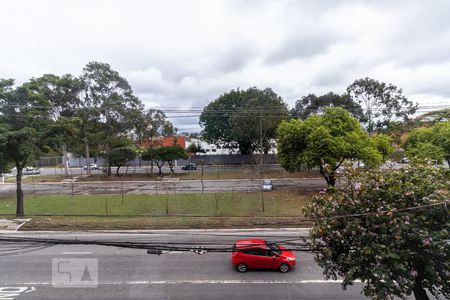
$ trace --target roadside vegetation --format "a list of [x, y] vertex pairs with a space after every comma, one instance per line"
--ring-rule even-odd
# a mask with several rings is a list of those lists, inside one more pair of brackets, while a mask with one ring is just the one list
[[447, 300], [450, 296], [450, 262], [449, 258], [450, 248], [450, 230], [448, 201], [448, 182], [445, 175], [448, 170], [429, 163], [417, 164], [388, 172], [373, 170], [362, 172], [348, 171], [347, 180], [339, 189], [322, 193], [314, 197], [311, 203], [305, 209], [305, 215], [315, 219], [311, 232], [312, 241], [311, 247], [317, 250], [315, 258], [324, 271], [326, 278], [342, 277], [344, 288], [359, 278], [364, 284], [364, 294], [373, 299], [394, 299], [394, 296], [402, 298], [413, 293], [416, 299], [428, 299], [427, 290], [435, 297], [444, 296]]

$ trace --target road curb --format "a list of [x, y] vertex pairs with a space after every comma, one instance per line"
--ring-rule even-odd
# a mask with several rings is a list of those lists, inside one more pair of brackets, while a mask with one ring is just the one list
[[138, 234], [151, 233], [167, 233], [174, 232], [197, 233], [224, 232], [224, 233], [239, 232], [264, 232], [277, 231], [292, 232], [310, 230], [310, 227], [300, 227], [298, 228], [253, 228], [217, 229], [169, 229], [147, 230], [99, 230], [77, 231], [22, 231], [18, 232], [12, 231], [0, 231], [0, 234], [8, 233], [11, 234], [23, 234], [27, 235], [32, 234], [75, 234], [98, 233], [122, 233], [127, 234], [134, 233]]

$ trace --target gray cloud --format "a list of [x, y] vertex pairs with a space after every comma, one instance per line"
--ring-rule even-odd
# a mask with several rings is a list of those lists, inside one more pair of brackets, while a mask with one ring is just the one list
[[[2, 11], [6, 12], [0, 20], [0, 33], [4, 42], [0, 48], [0, 78], [14, 78], [20, 83], [46, 73], [62, 74], [67, 73], [80, 74], [85, 63], [94, 60], [108, 62], [128, 80], [136, 93], [147, 106], [162, 107], [200, 108], [230, 89], [257, 86], [261, 88], [271, 87], [284, 98], [289, 105], [293, 105], [295, 100], [309, 93], [342, 92], [355, 79], [367, 76], [398, 85], [413, 100], [448, 104], [450, 96], [448, 81], [450, 74], [450, 21], [448, 17], [450, 2], [446, 0], [416, 1], [403, 0], [399, 1], [336, 1], [332, 0], [312, 1], [287, 0], [283, 1], [177, 1], [101, 0], [95, 1], [17, 0], [2, 2]], [[197, 118], [171, 118], [179, 130], [199, 130]]]
[[310, 59], [311, 57], [326, 53], [330, 47], [335, 42], [335, 38], [333, 36], [326, 33], [317, 33], [313, 34], [309, 33], [304, 35], [298, 33], [286, 39], [275, 49], [267, 55], [266, 62], [269, 64], [278, 64], [293, 59]]

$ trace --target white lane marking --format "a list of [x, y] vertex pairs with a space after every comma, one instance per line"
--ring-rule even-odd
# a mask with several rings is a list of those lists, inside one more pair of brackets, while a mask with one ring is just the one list
[[18, 286], [20, 287], [14, 286], [16, 287], [0, 287], [0, 299], [8, 300], [12, 300], [16, 297], [25, 292], [26, 293], [31, 292], [36, 290], [36, 288], [32, 287], [30, 287], [30, 289], [26, 286]]
[[32, 220], [30, 219], [27, 219], [23, 220], [23, 221], [15, 230], [16, 232], [25, 224], [30, 221]]
[[[188, 284], [324, 284], [329, 284], [327, 283], [335, 284], [339, 284], [343, 282], [343, 280], [332, 280], [314, 279], [312, 280], [172, 280], [150, 281], [128, 281], [106, 282], [99, 282], [98, 285], [165, 285]], [[22, 283], [14, 283], [20, 285], [51, 285], [51, 282], [26, 282]], [[355, 280], [354, 283], [361, 283], [361, 280]]]
[[92, 252], [63, 252], [60, 254], [71, 255], [79, 255], [92, 254]]
[[33, 287], [31, 287], [27, 290], [24, 292], [27, 293], [32, 292], [36, 290], [36, 288], [32, 286]]

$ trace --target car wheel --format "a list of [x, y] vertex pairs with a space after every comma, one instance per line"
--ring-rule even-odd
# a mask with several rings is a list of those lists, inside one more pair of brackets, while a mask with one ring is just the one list
[[280, 272], [285, 273], [287, 273], [290, 269], [289, 265], [285, 263], [284, 263], [282, 264], [281, 264], [279, 268]]
[[241, 273], [242, 273], [246, 272], [248, 268], [246, 264], [242, 263], [241, 263], [236, 266], [236, 270]]

